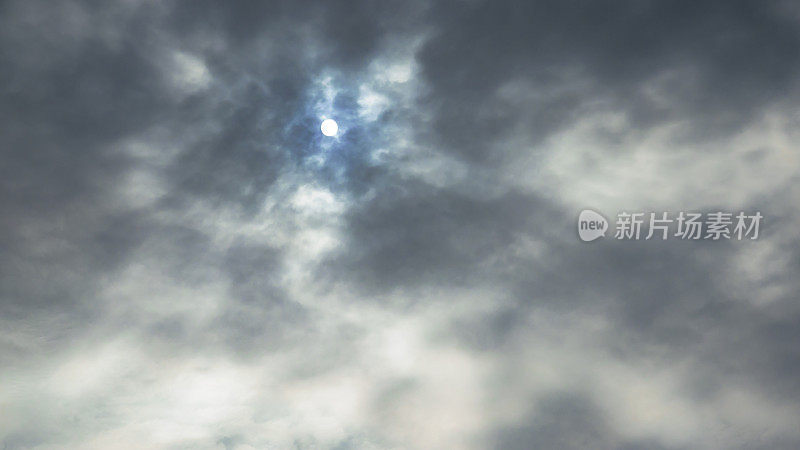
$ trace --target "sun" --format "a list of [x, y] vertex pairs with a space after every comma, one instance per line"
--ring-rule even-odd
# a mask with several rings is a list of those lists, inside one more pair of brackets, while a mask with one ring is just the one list
[[336, 121], [332, 119], [325, 119], [321, 124], [320, 128], [322, 132], [325, 136], [330, 136], [328, 137], [336, 136], [338, 132], [338, 125]]

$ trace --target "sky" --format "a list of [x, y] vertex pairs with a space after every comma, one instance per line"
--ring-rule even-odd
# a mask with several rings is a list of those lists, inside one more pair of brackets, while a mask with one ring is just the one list
[[[800, 7], [793, 1], [692, 0], [362, 1], [4, 0], [0, 10], [0, 449], [800, 449], [800, 143]], [[578, 239], [576, 220], [583, 209], [597, 211], [613, 223], [619, 212], [759, 212], [764, 218], [757, 239], [686, 240]], [[319, 124], [330, 117], [339, 123], [337, 136], [323, 136]]]

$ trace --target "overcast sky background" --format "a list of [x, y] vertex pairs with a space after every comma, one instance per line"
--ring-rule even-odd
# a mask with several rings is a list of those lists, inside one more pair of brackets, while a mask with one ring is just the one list
[[[0, 448], [387, 449], [800, 449], [800, 165], [800, 7], [793, 1], [296, 1], [88, 1], [0, 0]], [[626, 211], [760, 211], [765, 217], [758, 241], [578, 241], [575, 218], [586, 206], [612, 217]], [[341, 134], [327, 139], [318, 129], [325, 116], [337, 119]]]

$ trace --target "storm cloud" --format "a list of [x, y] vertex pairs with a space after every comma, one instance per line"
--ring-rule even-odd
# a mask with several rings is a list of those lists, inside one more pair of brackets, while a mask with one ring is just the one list
[[[282, 1], [52, 2], [0, 1], [0, 443], [3, 449], [48, 448], [462, 448], [787, 449], [800, 447], [800, 286], [799, 141], [800, 8], [788, 1]], [[619, 211], [761, 212], [765, 217], [758, 240], [578, 240], [575, 219], [587, 207], [614, 218]], [[336, 118], [338, 136], [324, 137], [318, 128], [324, 118]]]

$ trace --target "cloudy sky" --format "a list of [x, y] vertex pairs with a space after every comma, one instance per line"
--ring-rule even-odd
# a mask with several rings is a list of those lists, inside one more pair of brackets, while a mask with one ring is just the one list
[[[297, 1], [90, 1], [0, 0], [0, 449], [800, 449], [800, 108], [800, 7], [793, 1]], [[620, 211], [760, 212], [764, 217], [758, 240], [578, 240], [575, 218], [587, 207], [613, 220]], [[336, 119], [340, 133], [328, 138], [319, 131], [324, 118]]]

